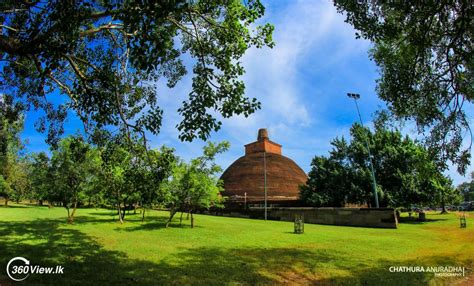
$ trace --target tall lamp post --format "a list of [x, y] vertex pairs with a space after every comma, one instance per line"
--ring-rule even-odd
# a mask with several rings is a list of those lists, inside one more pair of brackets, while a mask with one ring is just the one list
[[264, 212], [265, 222], [267, 219], [267, 186], [266, 169], [266, 153], [265, 151], [263, 155], [264, 161]]
[[245, 192], [244, 195], [244, 209], [247, 210], [246, 203], [247, 205], [247, 192]]
[[[366, 139], [366, 146], [368, 153], [369, 160], [371, 172], [373, 189], [375, 201], [375, 204], [376, 208], [379, 208], [379, 204], [377, 191], [377, 187], [372, 160], [369, 145], [367, 137]], [[352, 93], [347, 93], [347, 96], [354, 99], [354, 100], [358, 114], [360, 121], [362, 128], [363, 124], [362, 120], [358, 106], [357, 100], [360, 98], [360, 94]]]

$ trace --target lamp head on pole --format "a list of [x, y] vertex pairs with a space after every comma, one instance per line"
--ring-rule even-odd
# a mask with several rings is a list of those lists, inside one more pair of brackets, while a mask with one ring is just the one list
[[347, 93], [347, 96], [356, 100], [360, 98], [360, 94], [352, 93]]

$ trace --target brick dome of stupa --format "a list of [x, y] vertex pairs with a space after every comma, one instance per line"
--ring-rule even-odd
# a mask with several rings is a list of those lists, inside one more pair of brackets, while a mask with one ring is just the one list
[[266, 129], [260, 129], [258, 133], [258, 138], [256, 142], [245, 145], [245, 156], [240, 157], [225, 170], [221, 177], [224, 183], [224, 191], [222, 195], [227, 197], [232, 201], [239, 201], [244, 200], [245, 195], [249, 202], [264, 201], [265, 174], [266, 178], [267, 199], [270, 201], [280, 201], [297, 200], [299, 197], [299, 185], [305, 184], [307, 180], [307, 175], [294, 161], [289, 158], [282, 155], [282, 146], [270, 140]]

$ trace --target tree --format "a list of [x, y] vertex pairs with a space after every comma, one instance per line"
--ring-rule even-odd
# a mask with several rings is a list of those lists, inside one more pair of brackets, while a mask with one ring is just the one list
[[4, 203], [6, 207], [8, 205], [8, 201], [13, 200], [19, 203], [21, 199], [27, 198], [30, 192], [31, 188], [31, 184], [29, 176], [30, 168], [30, 162], [25, 157], [20, 157], [16, 154], [9, 154], [8, 159], [7, 165], [3, 167], [4, 174], [0, 174], [0, 196], [4, 197], [5, 201]]
[[4, 198], [4, 205], [8, 207], [8, 203], [12, 190], [9, 183], [4, 179], [3, 175], [0, 175], [0, 196], [3, 196]]
[[194, 220], [193, 213], [202, 209], [207, 209], [213, 206], [218, 206], [220, 202], [219, 192], [223, 190], [222, 182], [218, 180], [216, 174], [222, 171], [221, 167], [217, 165], [214, 161], [217, 154], [224, 152], [229, 149], [229, 143], [225, 141], [218, 144], [210, 143], [203, 148], [204, 155], [192, 160], [189, 164], [178, 160], [174, 167], [172, 178], [162, 186], [168, 194], [167, 202], [170, 209], [170, 216], [166, 226], [168, 226], [177, 212], [188, 213], [191, 218], [191, 227], [194, 227]]
[[[371, 40], [374, 44], [370, 57], [379, 65], [380, 77], [377, 81], [377, 91], [380, 98], [386, 101], [392, 114], [399, 119], [414, 119], [421, 133], [429, 133], [425, 141], [431, 153], [438, 157], [438, 161], [446, 166], [446, 162], [450, 160], [458, 165], [458, 172], [464, 174], [471, 158], [472, 134], [465, 111], [471, 108], [474, 99], [473, 84], [472, 21], [473, 7], [469, 1], [462, 0], [450, 1], [439, 1], [429, 4], [423, 2], [403, 1], [365, 1], [361, 3], [357, 1], [334, 0], [337, 10], [346, 15], [346, 22], [350, 23], [358, 31], [356, 36]], [[463, 147], [466, 131], [469, 142], [468, 147]]]
[[102, 163], [101, 170], [102, 180], [105, 185], [104, 189], [106, 193], [105, 196], [116, 208], [120, 223], [123, 223], [125, 215], [125, 209], [120, 206], [124, 203], [124, 208], [131, 191], [126, 187], [126, 179], [125, 175], [126, 171], [130, 166], [130, 162], [132, 158], [131, 154], [121, 145], [111, 141], [101, 152]]
[[462, 193], [465, 202], [466, 201], [474, 201], [474, 172], [471, 172], [471, 181], [469, 182], [464, 182], [457, 186], [458, 191]]
[[158, 205], [164, 201], [165, 195], [161, 193], [161, 183], [169, 176], [174, 158], [173, 150], [165, 147], [163, 147], [159, 150], [152, 149], [148, 150], [141, 144], [140, 140], [136, 141], [125, 136], [114, 136], [109, 138], [108, 143], [103, 147], [99, 148], [102, 162], [101, 169], [102, 192], [105, 199], [116, 208], [119, 216], [119, 221], [123, 223], [127, 209], [133, 209], [140, 204], [143, 208], [143, 213], [142, 220], [144, 220], [145, 212], [146, 208], [151, 208], [155, 205]]
[[312, 168], [310, 171], [307, 184], [301, 186], [301, 199], [308, 204], [316, 206], [327, 206], [342, 207], [348, 200], [346, 197], [348, 188], [350, 190], [353, 175], [346, 159], [348, 146], [346, 141], [344, 138], [340, 139], [337, 138], [330, 143], [335, 147], [331, 152], [331, 158], [327, 158], [323, 156], [316, 156], [312, 161]]
[[19, 203], [21, 199], [27, 198], [30, 192], [31, 188], [30, 171], [31, 167], [30, 163], [26, 157], [17, 157], [15, 161], [11, 162], [10, 167], [9, 176], [7, 182], [11, 188], [9, 198]]
[[398, 130], [389, 130], [381, 125], [377, 125], [374, 133], [358, 124], [354, 124], [351, 129], [351, 140], [349, 144], [344, 138], [332, 140], [333, 149], [328, 157], [318, 156], [314, 158], [307, 185], [301, 189], [301, 198], [308, 204], [319, 206], [342, 206], [346, 204], [373, 205], [373, 196], [371, 184], [371, 174], [369, 169], [368, 154], [365, 141], [368, 141], [372, 156], [378, 190], [378, 195], [381, 206], [400, 207], [410, 208], [413, 204], [423, 205], [448, 203], [456, 199], [451, 193], [450, 180], [444, 176], [436, 163], [423, 146], [413, 141], [407, 136], [403, 137]]
[[100, 165], [100, 159], [96, 149], [85, 143], [83, 138], [79, 136], [70, 136], [60, 141], [58, 149], [53, 151], [51, 162], [53, 173], [53, 177], [48, 179], [54, 182], [53, 186], [54, 190], [53, 196], [51, 196], [53, 200], [60, 201], [67, 211], [68, 215], [67, 223], [72, 224], [79, 203], [85, 199], [84, 191], [91, 182], [91, 177], [96, 176]]
[[163, 191], [162, 185], [171, 174], [172, 172], [172, 167], [175, 162], [174, 150], [164, 146], [158, 150], [150, 150], [146, 153], [147, 157], [146, 159], [150, 160], [150, 164], [146, 164], [145, 160], [141, 160], [141, 164], [133, 169], [133, 174], [131, 177], [140, 195], [140, 202], [143, 209], [142, 220], [143, 221], [145, 217], [145, 212], [147, 208], [151, 209], [155, 205], [163, 205], [166, 201], [166, 195]]
[[21, 112], [21, 106], [13, 102], [13, 97], [5, 94], [0, 94], [0, 196], [3, 196], [5, 200], [5, 206], [8, 205], [9, 198], [14, 195], [15, 190], [12, 185], [17, 178], [15, 175], [20, 175], [15, 171], [22, 171], [16, 165], [19, 159], [18, 156], [19, 151], [23, 148], [19, 135], [23, 127], [23, 116]]
[[43, 205], [43, 201], [47, 200], [50, 207], [51, 203], [50, 192], [53, 191], [51, 179], [51, 165], [50, 160], [48, 156], [45, 152], [39, 152], [41, 153], [32, 154], [32, 161], [31, 168], [30, 177], [32, 188], [32, 193], [29, 197], [37, 200], [39, 205]]
[[[6, 1], [0, 8], [0, 48], [2, 64], [1, 80], [4, 90], [8, 91], [24, 108], [41, 108], [46, 114], [37, 124], [37, 129], [48, 133], [47, 141], [55, 145], [63, 131], [62, 124], [67, 115], [67, 110], [74, 110], [84, 124], [86, 131], [93, 131], [110, 125], [121, 126], [121, 131], [137, 133], [144, 137], [146, 131], [157, 134], [161, 126], [162, 111], [158, 105], [158, 93], [154, 84], [148, 84], [158, 79], [166, 79], [169, 87], [173, 87], [188, 72], [182, 58], [189, 55], [193, 62], [193, 82], [189, 97], [178, 111], [184, 118], [177, 127], [181, 132], [180, 139], [189, 141], [197, 137], [206, 139], [213, 130], [217, 131], [221, 124], [214, 114], [219, 114], [226, 118], [236, 114], [249, 115], [261, 106], [258, 102], [244, 96], [244, 84], [240, 79], [244, 72], [240, 59], [249, 47], [273, 46], [272, 37], [273, 27], [268, 24], [261, 26], [253, 24], [264, 14], [264, 8], [259, 0], [242, 1], [238, 0], [114, 1], [105, 0], [71, 1]], [[51, 97], [62, 96], [61, 104], [52, 104]]]
[[452, 186], [452, 180], [445, 177], [440, 177], [442, 178], [432, 179], [430, 183], [436, 191], [434, 200], [437, 204], [441, 206], [441, 214], [447, 213], [447, 204], [458, 204], [462, 201], [462, 197], [461, 192]]

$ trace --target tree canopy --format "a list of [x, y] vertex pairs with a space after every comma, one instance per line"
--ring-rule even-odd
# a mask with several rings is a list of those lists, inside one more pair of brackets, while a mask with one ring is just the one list
[[474, 201], [474, 172], [471, 172], [471, 180], [466, 182], [461, 183], [457, 188], [462, 194], [464, 198], [465, 201]]
[[331, 141], [333, 147], [328, 156], [316, 156], [313, 160], [307, 185], [301, 188], [301, 197], [306, 203], [318, 206], [330, 206], [339, 207], [348, 204], [353, 204], [373, 206], [373, 195], [366, 142], [368, 142], [372, 157], [377, 185], [378, 196], [381, 206], [400, 207], [409, 207], [414, 204], [419, 205], [427, 205], [446, 204], [457, 199], [456, 192], [451, 186], [451, 180], [444, 176], [436, 163], [423, 146], [413, 141], [408, 136], [403, 137], [399, 131], [386, 129], [379, 125], [374, 132], [362, 127], [358, 124], [354, 124], [351, 129], [351, 138], [350, 142], [342, 138], [337, 138]]
[[471, 2], [463, 0], [449, 1], [436, 1], [428, 4], [422, 1], [369, 1], [333, 0], [338, 11], [346, 15], [346, 21], [358, 31], [356, 36], [371, 40], [374, 44], [370, 57], [379, 65], [380, 77], [377, 81], [377, 90], [379, 97], [387, 103], [392, 114], [399, 119], [414, 119], [418, 126], [420, 132], [428, 134], [425, 142], [431, 153], [439, 158], [438, 162], [445, 164], [449, 160], [457, 164], [459, 173], [465, 173], [471, 157], [472, 135], [469, 119], [465, 111], [473, 107], [473, 66], [473, 6]]
[[245, 72], [239, 60], [249, 47], [273, 46], [272, 37], [273, 26], [266, 24], [262, 26], [253, 24], [264, 14], [264, 8], [259, 0], [242, 1], [238, 0], [111, 1], [107, 0], [69, 1], [3, 1], [0, 7], [0, 48], [1, 72], [0, 77], [3, 90], [23, 109], [42, 109], [45, 114], [36, 124], [37, 129], [48, 134], [47, 141], [55, 146], [63, 132], [63, 123], [69, 110], [73, 110], [82, 121], [87, 132], [109, 126], [120, 126], [123, 133], [137, 133], [144, 137], [147, 131], [155, 134], [159, 132], [163, 112], [159, 105], [159, 92], [154, 84], [158, 80], [166, 80], [169, 87], [173, 87], [188, 72], [182, 57], [187, 56], [193, 60], [192, 90], [178, 111], [183, 117], [177, 128], [181, 131], [180, 138], [189, 141], [197, 137], [206, 139], [211, 131], [220, 129], [221, 122], [216, 118], [219, 114], [225, 118], [237, 114], [249, 115], [261, 106], [258, 101], [244, 96], [244, 83], [239, 78]]
[[66, 208], [68, 215], [68, 223], [72, 223], [74, 218], [75, 213], [79, 203], [85, 199], [85, 195], [84, 191], [89, 187], [95, 187], [89, 185], [93, 183], [92, 178], [98, 173], [100, 165], [100, 159], [97, 150], [88, 144], [84, 142], [83, 138], [76, 136], [70, 136], [60, 141], [59, 148], [53, 151], [51, 162], [52, 173], [52, 177], [47, 180], [53, 180], [51, 186], [53, 195], [50, 196], [50, 200], [61, 202], [62, 206]]
[[[143, 144], [137, 143], [130, 145], [125, 140], [121, 142], [110, 141], [103, 147], [98, 149], [101, 159], [101, 163], [98, 182], [98, 192], [101, 192], [107, 204], [116, 208], [118, 212], [120, 222], [123, 222], [125, 215], [125, 210], [134, 208], [140, 205], [143, 209], [150, 208], [155, 205], [159, 205], [164, 202], [166, 195], [162, 193], [161, 186], [164, 180], [168, 178], [171, 172], [172, 164], [174, 164], [175, 158], [172, 149], [163, 147], [159, 150], [154, 149], [143, 151]], [[145, 212], [143, 212], [143, 220]]]
[[30, 174], [29, 174], [32, 187], [31, 195], [29, 196], [31, 200], [32, 199], [38, 200], [39, 204], [42, 205], [45, 200], [52, 202], [51, 195], [53, 191], [53, 182], [51, 180], [52, 171], [50, 159], [45, 152], [41, 152], [32, 154], [32, 159], [31, 163]]
[[212, 206], [220, 206], [221, 202], [220, 192], [224, 189], [222, 183], [216, 175], [223, 170], [214, 161], [217, 154], [227, 151], [231, 145], [225, 141], [217, 144], [210, 142], [203, 148], [203, 155], [194, 159], [187, 163], [177, 159], [173, 169], [172, 175], [168, 180], [164, 182], [163, 187], [167, 195], [165, 202], [170, 210], [170, 216], [167, 225], [168, 226], [174, 216], [178, 212], [187, 213], [191, 215], [191, 227], [194, 227], [194, 220], [193, 213], [203, 209], [208, 209]]
[[4, 94], [0, 94], [0, 196], [5, 197], [5, 204], [7, 205], [10, 197], [19, 197], [19, 192], [27, 186], [24, 183], [26, 169], [25, 169], [18, 165], [23, 163], [18, 154], [23, 147], [20, 138], [20, 132], [22, 131], [24, 118], [21, 113], [19, 107], [13, 102], [13, 98]]
[[36, 200], [40, 205], [45, 199], [49, 206], [62, 205], [67, 211], [68, 223], [73, 223], [75, 214], [78, 208], [84, 206], [106, 207], [115, 210], [121, 223], [125, 221], [126, 211], [140, 209], [144, 221], [146, 210], [169, 207], [170, 211], [170, 221], [177, 212], [187, 213], [191, 215], [191, 225], [195, 226], [193, 214], [213, 206], [220, 207], [222, 202], [219, 193], [222, 189], [222, 184], [216, 175], [223, 170], [215, 162], [215, 156], [229, 149], [229, 142], [215, 143], [209, 142], [203, 149], [203, 154], [187, 163], [177, 157], [173, 150], [164, 146], [159, 149], [151, 149], [144, 151], [145, 147], [140, 141], [131, 140], [132, 144], [124, 136], [117, 142], [118, 136], [100, 146], [88, 144], [79, 134], [61, 139], [56, 149], [51, 148], [51, 160], [46, 153], [42, 152], [20, 157], [12, 166], [13, 171], [8, 183], [0, 176], [0, 190], [8, 186], [9, 198], [21, 200], [25, 199]]

